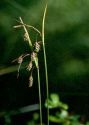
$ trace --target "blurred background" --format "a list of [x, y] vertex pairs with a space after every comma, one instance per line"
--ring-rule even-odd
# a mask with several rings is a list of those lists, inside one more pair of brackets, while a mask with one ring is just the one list
[[[70, 106], [70, 110], [77, 113], [84, 115], [89, 115], [89, 61], [89, 0], [48, 0], [48, 7], [45, 24], [45, 42], [47, 57], [48, 70], [49, 82], [49, 93], [55, 93], [59, 94], [61, 99]], [[17, 63], [13, 63], [11, 62], [22, 54], [28, 53], [30, 49], [28, 43], [25, 42], [23, 38], [24, 33], [23, 29], [19, 28], [20, 29], [14, 29], [13, 26], [18, 24], [19, 17], [21, 16], [24, 22], [29, 25], [32, 25], [41, 30], [42, 20], [45, 4], [45, 0], [24, 0], [26, 1], [18, 0], [4, 0], [0, 2], [0, 111], [1, 121], [0, 119], [1, 125], [5, 124], [4, 123], [3, 116], [5, 116], [1, 114], [12, 110], [16, 110], [25, 106], [37, 104], [39, 103], [38, 99], [38, 95], [37, 74], [34, 70], [34, 82], [31, 88], [28, 87], [28, 83], [29, 73], [25, 67], [29, 61], [28, 57], [20, 70], [20, 74], [17, 80], [17, 70], [18, 66]], [[44, 70], [43, 52], [41, 48], [39, 56], [39, 63], [40, 67], [41, 79], [42, 98], [43, 106], [46, 96]], [[14, 121], [17, 120], [17, 123], [14, 122], [13, 125], [18, 125], [22, 122], [25, 125], [25, 121], [23, 122], [22, 117], [25, 119], [29, 119], [28, 114], [26, 114], [23, 116], [20, 113], [19, 117], [15, 116]], [[36, 35], [30, 30], [28, 30], [34, 42], [36, 39]]]

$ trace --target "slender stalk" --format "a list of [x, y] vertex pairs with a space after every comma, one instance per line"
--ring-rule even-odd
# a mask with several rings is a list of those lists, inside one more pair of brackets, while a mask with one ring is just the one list
[[[40, 76], [38, 62], [38, 57], [35, 57], [34, 60], [37, 70], [38, 80], [38, 84], [39, 94], [39, 98], [40, 112], [40, 125], [42, 125], [42, 111], [41, 98], [41, 93], [40, 80]], [[23, 25], [24, 30], [27, 36], [27, 39], [29, 43], [29, 45], [31, 49], [32, 50], [33, 50], [33, 46], [28, 32], [25, 25], [24, 24], [22, 19], [21, 18], [20, 16], [20, 20]]]
[[49, 95], [48, 82], [48, 78], [47, 65], [46, 53], [45, 48], [44, 35], [44, 27], [45, 19], [47, 8], [47, 3], [44, 11], [44, 12], [42, 24], [42, 38], [43, 48], [44, 56], [45, 70], [46, 84], [46, 90], [47, 94], [46, 92], [47, 96], [47, 124], [49, 125], [49, 113], [48, 100]]
[[[30, 45], [31, 50], [33, 50], [33, 47], [31, 39], [27, 29], [23, 22], [22, 18], [20, 16], [20, 20], [23, 25], [24, 30], [26, 34], [28, 42], [29, 42], [29, 47]], [[35, 56], [34, 62], [35, 60], [36, 69], [38, 66], [38, 60]]]
[[23, 25], [24, 30], [27, 36], [29, 44], [32, 50], [32, 44], [31, 40], [29, 36], [29, 34], [25, 26], [21, 17], [19, 18], [21, 22]]
[[39, 67], [39, 65], [37, 69], [38, 78], [38, 82], [39, 94], [39, 99], [40, 111], [40, 125], [42, 125], [42, 107], [41, 103], [42, 105], [41, 100], [41, 93], [40, 80]]
[[31, 25], [26, 25], [28, 24], [22, 23], [21, 19], [20, 21], [16, 20], [16, 21], [20, 23], [21, 25], [14, 26], [13, 28], [16, 28], [24, 26], [22, 25], [25, 24], [23, 25], [34, 30], [35, 31], [41, 36], [41, 33], [38, 29]]

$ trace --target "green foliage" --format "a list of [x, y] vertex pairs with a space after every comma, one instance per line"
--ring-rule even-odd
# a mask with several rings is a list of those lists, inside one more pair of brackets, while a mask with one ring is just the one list
[[57, 108], [57, 113], [56, 111], [54, 115], [50, 114], [49, 117], [50, 122], [56, 123], [60, 124], [59, 123], [62, 125], [82, 125], [80, 124], [84, 125], [88, 125], [89, 123], [88, 121], [86, 124], [80, 122], [82, 121], [79, 121], [79, 118], [82, 116], [75, 114], [69, 114], [68, 109], [68, 105], [64, 103], [60, 100], [58, 95], [53, 93], [54, 94], [50, 94], [50, 97], [48, 101], [48, 104], [47, 104], [47, 100], [45, 103], [45, 107], [47, 107], [47, 105], [49, 106], [50, 110], [53, 109]]
[[52, 108], [62, 108], [66, 110], [68, 109], [68, 105], [67, 105], [60, 101], [60, 99], [58, 95], [56, 94], [51, 94], [50, 97], [49, 101], [48, 99], [48, 104], [47, 103], [47, 101], [46, 99], [45, 105], [47, 108], [47, 105], [49, 106], [50, 110]]
[[[47, 43], [46, 46], [48, 47], [47, 51], [48, 61], [49, 75], [50, 79], [49, 79], [52, 86], [55, 86], [59, 84], [60, 88], [64, 87], [63, 88], [63, 90], [67, 90], [72, 92], [72, 90], [79, 94], [79, 92], [85, 92], [85, 94], [87, 94], [89, 90], [88, 80], [89, 78], [89, 46], [89, 0], [55, 0], [55, 4], [54, 5], [54, 0], [49, 0], [49, 5], [46, 24], [45, 28], [47, 32], [46, 33], [46, 39]], [[32, 25], [40, 26], [41, 29], [41, 27], [39, 23], [40, 21], [39, 17], [41, 17], [41, 12], [42, 4], [41, 0], [35, 1], [35, 5], [33, 1], [26, 0], [25, 2], [21, 0], [17, 1], [4, 0], [4, 2], [2, 1], [0, 5], [0, 18], [1, 16], [0, 25], [1, 32], [0, 35], [0, 46], [1, 44], [0, 51], [0, 58], [1, 56], [0, 63], [0, 64], [3, 70], [4, 69], [2, 65], [6, 65], [7, 66], [9, 61], [11, 63], [12, 60], [24, 51], [28, 53], [28, 49], [27, 45], [23, 47], [24, 42], [20, 34], [20, 31], [14, 32], [12, 28], [13, 24], [13, 22], [15, 23], [16, 22], [16, 18], [22, 15], [25, 20], [29, 25], [29, 21]], [[61, 113], [64, 114], [68, 113], [68, 105], [67, 105], [60, 101], [60, 99], [57, 95], [53, 94], [52, 96], [51, 94], [49, 101], [48, 100], [48, 105], [50, 109], [55, 108], [62, 109], [60, 113], [59, 111], [55, 116], [50, 116], [51, 120], [54, 119], [55, 123], [59, 118]], [[74, 125], [76, 121], [76, 125], [77, 125], [78, 117], [74, 120]], [[5, 72], [4, 73], [11, 71], [8, 69], [3, 71]], [[17, 67], [14, 69], [11, 67], [14, 72]], [[47, 100], [45, 105], [47, 106]], [[18, 91], [16, 94], [18, 95]], [[9, 94], [12, 95], [14, 94]], [[89, 124], [88, 122], [87, 125]]]
[[[88, 60], [89, 54], [89, 41], [88, 43], [89, 35], [89, 27], [88, 29], [89, 23], [89, 1], [87, 0], [56, 0], [55, 4], [54, 5], [54, 0], [48, 0], [48, 10], [46, 23], [45, 27], [46, 33], [46, 40], [47, 42], [46, 47], [48, 47], [47, 51], [49, 75], [51, 79], [49, 79], [51, 84], [55, 85], [59, 83], [64, 83], [62, 84], [67, 85], [67, 89], [68, 87], [71, 92], [71, 89], [72, 84], [76, 92], [77, 86], [76, 88], [77, 84], [78, 84], [81, 90], [87, 92], [84, 88], [81, 87], [81, 80], [82, 82], [83, 80], [82, 85], [87, 86], [87, 82], [84, 82], [88, 80], [89, 66], [89, 58]], [[16, 1], [4, 0], [4, 3], [2, 0], [0, 3], [1, 3], [0, 10], [0, 18], [1, 16], [0, 25], [1, 32], [0, 34], [0, 38], [1, 38], [0, 42], [1, 48], [0, 46], [1, 51], [0, 55], [1, 59], [0, 62], [1, 68], [4, 63], [7, 67], [9, 61], [10, 63], [13, 59], [13, 57], [16, 57], [24, 51], [25, 52], [29, 51], [28, 45], [23, 46], [24, 43], [21, 34], [23, 33], [18, 30], [14, 31], [12, 28], [14, 24], [12, 23], [16, 23], [16, 21], [17, 17], [22, 16], [23, 19], [25, 19], [26, 24], [31, 24], [35, 26], [40, 29], [41, 29], [41, 24], [38, 22], [42, 22], [42, 18], [38, 18], [42, 16], [43, 9], [42, 7], [43, 5], [43, 1], [39, 0], [35, 1], [35, 5], [32, 0], [31, 1], [25, 0], [27, 1], [20, 1], [22, 0]], [[54, 68], [55, 70], [55, 76], [54, 73]], [[33, 34], [32, 37], [34, 37]]]

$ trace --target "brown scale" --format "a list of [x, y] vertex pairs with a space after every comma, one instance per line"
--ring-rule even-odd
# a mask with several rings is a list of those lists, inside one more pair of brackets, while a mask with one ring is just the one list
[[32, 52], [31, 57], [31, 61], [34, 61], [37, 56], [37, 53], [36, 52]]
[[33, 65], [31, 60], [28, 65], [27, 70], [30, 71], [31, 70]]
[[29, 54], [24, 54], [26, 55], [23, 54], [16, 59], [11, 62], [13, 62], [17, 61], [19, 65], [18, 67], [18, 71], [17, 78], [19, 77], [19, 73], [21, 66], [22, 63], [24, 58], [27, 56], [31, 55]]
[[39, 53], [38, 52], [40, 51], [41, 45], [40, 46], [41, 42], [41, 41], [36, 42], [38, 41], [36, 41], [34, 45], [35, 49], [35, 52]]
[[32, 87], [33, 83], [33, 79], [32, 72], [29, 78], [29, 87]]

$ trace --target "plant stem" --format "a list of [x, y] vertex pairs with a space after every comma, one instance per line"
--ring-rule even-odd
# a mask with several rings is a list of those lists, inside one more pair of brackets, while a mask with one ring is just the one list
[[[40, 125], [42, 125], [42, 111], [41, 98], [41, 93], [40, 80], [40, 76], [38, 62], [38, 57], [35, 57], [34, 61], [37, 69], [38, 80], [38, 84], [39, 94], [39, 98], [40, 112]], [[30, 48], [31, 48], [32, 51], [33, 49], [33, 48], [31, 40], [28, 32], [25, 25], [24, 24], [22, 19], [21, 18], [20, 16], [20, 20], [23, 25], [24, 30], [27, 35], [28, 40]]]
[[47, 124], [49, 125], [49, 112], [48, 101], [49, 95], [48, 82], [48, 78], [47, 65], [46, 53], [45, 49], [44, 36], [44, 27], [45, 19], [47, 8], [47, 4], [46, 4], [43, 17], [42, 26], [42, 38], [43, 48], [44, 56], [45, 70], [46, 84], [46, 90], [47, 94], [46, 92], [47, 96]]
[[39, 94], [39, 99], [40, 111], [40, 125], [42, 125], [42, 111], [41, 98], [41, 93], [40, 80], [39, 67], [39, 65], [37, 69], [38, 78], [38, 82]]
[[[19, 18], [22, 24], [23, 24], [23, 28], [27, 36], [29, 44], [31, 50], [33, 50], [33, 47], [31, 39], [27, 29], [23, 22], [22, 18], [21, 17]], [[38, 66], [38, 60], [35, 56], [34, 62], [35, 60], [36, 69]]]
[[[41, 33], [38, 29], [31, 25], [28, 25], [24, 23], [22, 23], [21, 19], [19, 20], [21, 21], [15, 20], [21, 24], [21, 25], [14, 26], [13, 28], [18, 28], [23, 26], [24, 25], [26, 27], [33, 29], [35, 31], [41, 36]], [[20, 16], [20, 18], [21, 18], [21, 17]]]
[[32, 50], [32, 43], [27, 30], [25, 26], [21, 17], [19, 18], [23, 26], [24, 30], [27, 35], [29, 44]]

